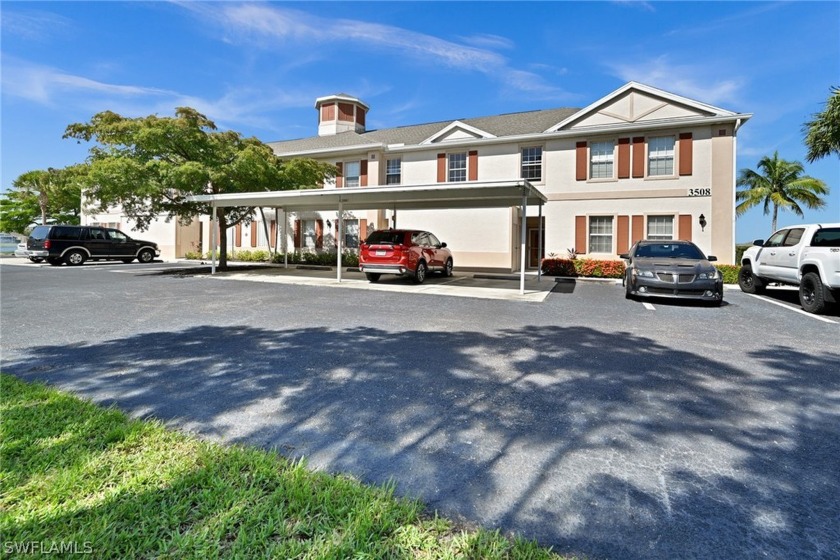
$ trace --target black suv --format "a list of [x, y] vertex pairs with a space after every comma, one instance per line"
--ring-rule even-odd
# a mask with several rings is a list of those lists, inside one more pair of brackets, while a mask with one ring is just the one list
[[66, 263], [70, 265], [81, 265], [87, 260], [121, 260], [127, 264], [135, 259], [142, 263], [148, 263], [161, 254], [158, 245], [152, 242], [133, 239], [119, 230], [97, 226], [43, 225], [34, 228], [27, 241], [27, 248], [29, 259], [44, 258], [49, 264], [57, 266]]

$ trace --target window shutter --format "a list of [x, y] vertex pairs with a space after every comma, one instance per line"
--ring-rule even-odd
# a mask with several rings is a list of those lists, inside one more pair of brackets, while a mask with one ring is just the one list
[[367, 219], [359, 219], [359, 229], [360, 243], [365, 241], [367, 237]]
[[324, 224], [322, 219], [318, 219], [316, 222], [316, 229], [315, 233], [316, 237], [315, 244], [316, 249], [319, 249], [323, 247], [323, 228]]
[[587, 142], [576, 142], [576, 181], [585, 181], [587, 178]]
[[270, 223], [270, 238], [268, 242], [269, 247], [271, 247], [271, 245], [274, 239], [276, 239], [277, 231], [277, 224], [276, 220], [271, 220]]
[[335, 183], [337, 188], [343, 188], [343, 163], [340, 162], [336, 164], [337, 169], [337, 173]]
[[[630, 138], [620, 138], [618, 141], [618, 179], [625, 179], [630, 178]], [[623, 253], [627, 251], [619, 251]]]
[[632, 176], [635, 178], [640, 178], [644, 177], [645, 161], [645, 141], [644, 137], [634, 137], [633, 140], [632, 169]]
[[478, 181], [478, 151], [468, 151], [468, 181]]
[[294, 222], [293, 232], [294, 236], [294, 248], [301, 248], [301, 220], [297, 219]]
[[235, 226], [235, 247], [241, 247], [242, 245], [242, 224], [240, 223]]
[[630, 222], [629, 216], [619, 215], [617, 219], [617, 253], [619, 254], [628, 252], [630, 246], [629, 242]]
[[632, 215], [631, 243], [632, 244], [644, 239], [644, 215]]
[[688, 176], [692, 175], [693, 167], [693, 140], [692, 133], [680, 133], [679, 138], [679, 176]]
[[256, 247], [258, 238], [258, 226], [256, 221], [251, 221], [251, 233], [250, 231], [251, 238], [251, 247]]
[[363, 159], [360, 163], [360, 187], [364, 187], [368, 185], [368, 159]]
[[437, 182], [446, 182], [447, 174], [447, 161], [445, 153], [439, 153], [437, 156]]
[[575, 221], [575, 252], [581, 254], [585, 254], [587, 250], [587, 220], [586, 216], [576, 216]]
[[679, 240], [692, 241], [692, 215], [679, 215]]

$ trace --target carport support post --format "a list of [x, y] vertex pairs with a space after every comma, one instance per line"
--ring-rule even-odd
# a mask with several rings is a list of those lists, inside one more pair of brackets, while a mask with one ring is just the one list
[[284, 207], [283, 214], [284, 218], [283, 223], [283, 240], [284, 262], [284, 268], [288, 269], [288, 235], [287, 231], [288, 221], [288, 213]]
[[523, 188], [523, 194], [521, 210], [521, 226], [520, 253], [520, 294], [524, 296], [525, 290], [525, 277], [526, 255], [526, 242], [527, 230], [526, 226], [527, 216], [527, 190]]
[[338, 269], [337, 274], [337, 280], [340, 284], [342, 280], [342, 241], [343, 219], [343, 204], [339, 198], [338, 209], [337, 253], [337, 265]]
[[542, 253], [543, 247], [543, 225], [542, 212], [543, 206], [541, 202], [539, 205], [539, 228], [538, 251], [538, 282], [542, 281], [541, 280], [541, 261], [543, 257]]
[[216, 208], [215, 200], [211, 206], [211, 275], [215, 273], [216, 266], [217, 224], [217, 206]]

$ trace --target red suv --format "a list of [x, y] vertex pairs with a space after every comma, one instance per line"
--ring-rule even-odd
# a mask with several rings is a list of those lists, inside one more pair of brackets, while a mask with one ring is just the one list
[[436, 236], [426, 231], [412, 230], [389, 229], [373, 231], [360, 246], [359, 271], [364, 272], [369, 282], [377, 282], [382, 274], [410, 275], [417, 284], [424, 282], [429, 271], [439, 271], [445, 276], [451, 276], [453, 268], [452, 254], [445, 243], [441, 243]]

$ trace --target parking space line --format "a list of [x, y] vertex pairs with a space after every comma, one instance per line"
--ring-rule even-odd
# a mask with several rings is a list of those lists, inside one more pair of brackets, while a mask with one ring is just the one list
[[655, 310], [655, 307], [651, 304], [647, 302], [643, 302], [643, 306], [647, 309], [653, 311]]
[[787, 309], [811, 318], [821, 321], [833, 324], [838, 324], [838, 322], [815, 314], [809, 313], [803, 310], [795, 308], [767, 297], [754, 294], [747, 294], [747, 295]]

